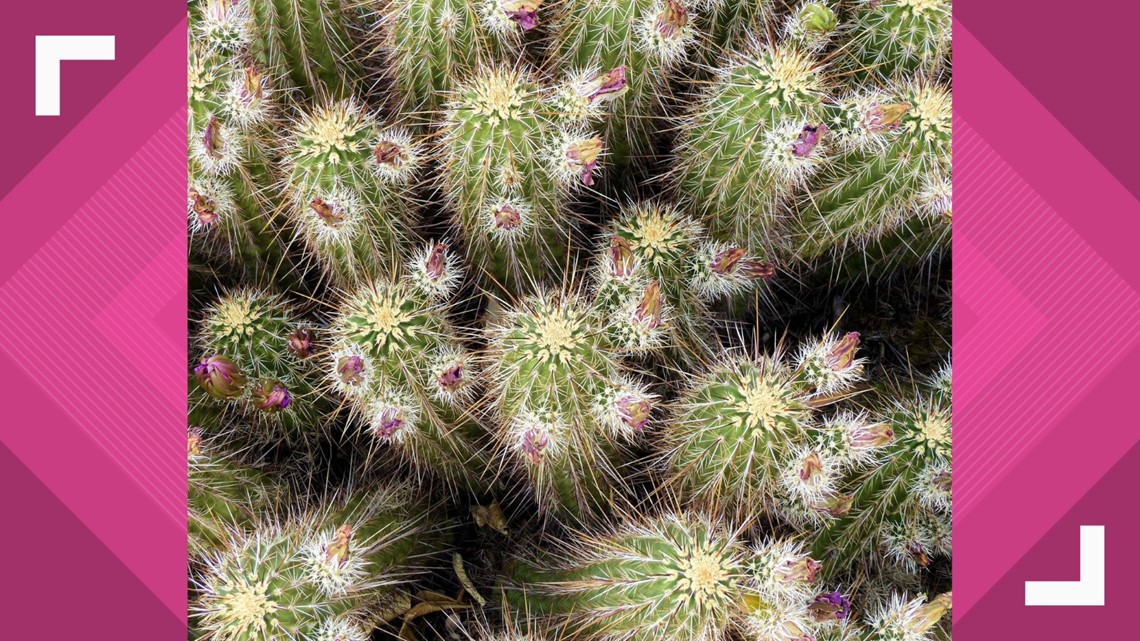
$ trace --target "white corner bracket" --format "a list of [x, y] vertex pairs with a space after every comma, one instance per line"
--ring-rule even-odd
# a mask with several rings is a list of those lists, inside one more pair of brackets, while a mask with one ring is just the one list
[[115, 60], [115, 36], [41, 36], [37, 35], [35, 54], [35, 116], [60, 116], [60, 65], [61, 61], [100, 60]]
[[1080, 526], [1080, 576], [1078, 581], [1026, 581], [1025, 586], [1025, 606], [1105, 606], [1105, 526]]

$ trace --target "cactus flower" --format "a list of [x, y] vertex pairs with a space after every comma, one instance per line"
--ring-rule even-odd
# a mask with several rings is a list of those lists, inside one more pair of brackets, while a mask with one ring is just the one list
[[202, 135], [203, 146], [207, 156], [215, 160], [219, 160], [223, 158], [223, 143], [220, 131], [220, 124], [216, 116], [211, 116]]
[[587, 186], [594, 186], [593, 172], [596, 168], [598, 159], [603, 149], [602, 139], [597, 135], [589, 138], [571, 143], [566, 147], [565, 158], [569, 167], [574, 170], [580, 172], [582, 183]]
[[292, 397], [285, 386], [278, 382], [270, 381], [266, 381], [259, 385], [253, 392], [253, 400], [259, 410], [272, 413], [282, 410], [287, 409], [292, 402]]
[[543, 0], [505, 0], [500, 5], [503, 11], [507, 14], [508, 18], [518, 24], [521, 29], [529, 31], [537, 26], [537, 10]]
[[332, 227], [337, 227], [345, 220], [346, 216], [334, 205], [320, 198], [315, 198], [310, 202], [310, 207], [324, 223]]
[[804, 481], [810, 481], [814, 475], [823, 472], [823, 466], [821, 458], [817, 452], [811, 452], [801, 463], [799, 473], [799, 478]]
[[214, 355], [203, 359], [194, 369], [195, 375], [198, 383], [210, 396], [222, 400], [229, 400], [239, 397], [243, 392], [247, 380], [235, 363], [226, 357], [219, 355]]
[[804, 126], [796, 141], [792, 143], [792, 152], [795, 157], [800, 158], [809, 158], [814, 150], [828, 130], [825, 124], [821, 124], [817, 125], [813, 125], [809, 124]]
[[544, 450], [549, 446], [550, 440], [549, 435], [543, 430], [536, 428], [530, 428], [523, 434], [522, 449], [527, 458], [532, 464], [537, 465], [542, 464], [543, 454]]
[[347, 385], [358, 385], [362, 383], [364, 379], [363, 375], [364, 365], [362, 357], [355, 355], [350, 355], [339, 358], [337, 365], [337, 374], [341, 382]]
[[884, 423], [870, 425], [857, 425], [849, 430], [849, 442], [851, 447], [858, 450], [877, 449], [889, 444], [894, 438], [894, 431], [890, 426]]
[[497, 228], [509, 231], [518, 227], [522, 223], [520, 211], [508, 202], [495, 207], [493, 214], [494, 223]]
[[813, 603], [809, 608], [809, 612], [817, 622], [824, 622], [830, 620], [842, 621], [847, 619], [851, 612], [851, 602], [837, 590], [818, 595]]
[[462, 363], [457, 363], [452, 366], [444, 370], [438, 377], [438, 382], [443, 391], [452, 392], [458, 389], [463, 384], [463, 367]]
[[802, 582], [807, 583], [813, 583], [822, 569], [822, 563], [808, 557], [803, 557], [798, 559], [786, 562], [780, 570], [781, 580], [784, 583]]
[[349, 525], [345, 524], [338, 529], [334, 538], [326, 547], [325, 554], [325, 563], [329, 565], [335, 565], [342, 568], [348, 560], [351, 550], [351, 545], [352, 529]]
[[655, 329], [662, 323], [663, 301], [663, 297], [660, 291], [660, 285], [655, 279], [648, 284], [636, 309], [635, 316], [638, 321], [645, 323], [648, 329]]
[[404, 423], [402, 411], [398, 408], [389, 406], [383, 409], [380, 414], [375, 430], [377, 436], [384, 439], [390, 439], [403, 427]]
[[635, 258], [630, 243], [622, 237], [616, 235], [611, 238], [611, 242], [609, 250], [610, 266], [610, 272], [614, 277], [623, 278], [628, 276], [632, 273], [635, 263]]
[[385, 165], [397, 170], [401, 169], [409, 159], [409, 155], [407, 149], [402, 145], [397, 142], [388, 140], [382, 140], [376, 146], [373, 151], [373, 156], [376, 162], [381, 165]]
[[301, 358], [306, 358], [312, 355], [313, 345], [313, 332], [308, 328], [297, 328], [290, 333], [287, 338], [287, 347], [291, 353]]
[[190, 192], [190, 196], [192, 200], [192, 208], [200, 223], [204, 226], [208, 226], [217, 221], [219, 217], [215, 209], [216, 205], [213, 201], [199, 192], [198, 190], [191, 188]]
[[642, 431], [649, 420], [651, 409], [651, 405], [647, 400], [635, 398], [627, 395], [620, 398], [617, 405], [619, 415], [624, 423], [630, 427], [638, 431]]
[[591, 84], [592, 90], [586, 97], [590, 103], [615, 99], [626, 92], [625, 66], [619, 66], [609, 71], [599, 74]]
[[687, 9], [676, 0], [666, 0], [665, 6], [655, 20], [654, 27], [661, 38], [668, 41], [678, 39], [688, 22]]
[[906, 103], [892, 103], [894, 104], [875, 105], [868, 110], [864, 117], [864, 125], [868, 131], [881, 132], [894, 130], [898, 127], [901, 120], [909, 111], [911, 107]]
[[438, 243], [433, 246], [425, 262], [425, 272], [429, 279], [436, 283], [445, 276], [447, 258], [447, 252], [448, 248], [445, 243]]
[[840, 339], [831, 349], [825, 357], [825, 363], [827, 367], [833, 371], [842, 371], [852, 366], [855, 358], [856, 351], [860, 343], [860, 334], [857, 332], [849, 332]]

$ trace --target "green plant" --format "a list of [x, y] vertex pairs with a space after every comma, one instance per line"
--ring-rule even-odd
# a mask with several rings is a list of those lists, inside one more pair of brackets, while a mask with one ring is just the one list
[[332, 386], [349, 400], [354, 414], [353, 424], [381, 444], [389, 445], [412, 464], [417, 474], [440, 475], [459, 486], [474, 489], [486, 488], [486, 462], [477, 441], [481, 432], [471, 414], [478, 376], [473, 357], [448, 317], [448, 306], [463, 275], [458, 258], [445, 244], [432, 242], [410, 259], [404, 268], [389, 278], [372, 280], [345, 293], [330, 327], [332, 349], [326, 359], [326, 375]]
[[490, 67], [463, 82], [451, 104], [443, 129], [443, 164], [441, 184], [467, 250], [481, 275], [509, 291], [526, 291], [562, 269], [575, 227], [570, 209], [571, 188], [578, 183], [593, 186], [603, 148], [601, 138], [580, 127], [567, 123], [554, 106], [559, 89], [542, 85], [528, 72], [503, 67]]
[[852, 10], [850, 44], [844, 48], [853, 86], [866, 86], [869, 82], [888, 80], [901, 81], [918, 74], [933, 79], [944, 63], [951, 45], [952, 19], [952, 0], [860, 0]]
[[[503, 313], [488, 329], [489, 345], [484, 359], [490, 388], [489, 404], [503, 461], [510, 467], [521, 469], [539, 506], [563, 519], [590, 521], [611, 512], [622, 501], [628, 485], [628, 446], [648, 424], [655, 398], [623, 359], [623, 348], [615, 338], [623, 332], [587, 301], [575, 295], [547, 293], [530, 297]], [[628, 320], [645, 331], [653, 331], [653, 310], [644, 306], [639, 316]]]
[[783, 208], [806, 182], [826, 164], [830, 146], [824, 121], [824, 103], [828, 89], [820, 64], [811, 56], [789, 44], [775, 45], [754, 43], [719, 70], [678, 126], [681, 132], [674, 158], [673, 175], [684, 206], [707, 224], [713, 237], [730, 241], [761, 255], [784, 248], [788, 220]]
[[274, 436], [292, 440], [303, 440], [319, 431], [334, 409], [320, 391], [321, 377], [313, 357], [316, 328], [300, 319], [293, 309], [281, 296], [251, 289], [241, 289], [222, 295], [204, 314], [198, 335], [198, 353], [202, 355], [192, 371], [198, 385], [191, 389], [191, 411], [198, 404], [213, 407], [234, 420], [209, 426], [216, 428], [232, 428], [234, 421], [244, 424], [254, 424], [271, 431]]
[[297, 123], [287, 149], [289, 215], [301, 240], [326, 274], [337, 284], [345, 286], [390, 274], [397, 268], [400, 255], [413, 237], [417, 206], [415, 194], [416, 176], [422, 157], [420, 147], [409, 132], [398, 126], [385, 126], [356, 101], [347, 100], [330, 103], [307, 114]]

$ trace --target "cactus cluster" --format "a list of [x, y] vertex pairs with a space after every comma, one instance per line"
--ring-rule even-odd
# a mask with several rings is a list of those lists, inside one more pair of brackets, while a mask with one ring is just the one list
[[187, 445], [189, 637], [211, 641], [361, 641], [378, 638], [490, 641], [919, 641], [949, 638], [952, 487], [948, 291], [951, 190], [950, 2], [932, 0], [190, 0], [187, 218], [191, 267]]

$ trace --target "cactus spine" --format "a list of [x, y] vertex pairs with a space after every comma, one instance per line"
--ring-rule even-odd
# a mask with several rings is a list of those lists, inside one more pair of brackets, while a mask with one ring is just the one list
[[608, 534], [597, 536], [579, 534], [574, 540], [539, 559], [518, 560], [508, 567], [507, 576], [517, 589], [506, 592], [515, 609], [545, 617], [550, 628], [577, 638], [635, 641], [715, 641], [725, 638], [725, 629], [744, 601], [740, 592], [744, 577], [744, 549], [733, 537], [707, 519], [686, 515], [668, 515], [640, 523], [625, 525]]
[[[233, 41], [198, 24], [193, 35], [201, 36], [190, 44], [188, 63], [188, 180], [187, 213], [191, 253], [215, 268], [233, 267], [250, 280], [267, 284], [287, 272], [278, 230], [269, 214], [275, 194], [270, 170], [268, 145], [265, 141], [267, 129], [275, 119], [275, 110], [266, 78], [257, 67], [241, 61], [240, 52], [228, 51], [211, 37], [236, 46], [241, 40], [235, 36]], [[221, 26], [215, 25], [216, 29], [229, 33]]]
[[950, 526], [951, 498], [950, 492], [952, 419], [950, 396], [948, 392], [950, 374], [948, 365], [942, 373], [910, 394], [896, 400], [885, 421], [892, 430], [893, 438], [869, 470], [856, 475], [847, 482], [851, 508], [830, 521], [815, 540], [816, 553], [827, 552], [832, 562], [828, 568], [833, 572], [843, 572], [857, 562], [883, 558], [907, 572], [914, 572], [927, 566], [934, 557], [951, 554]]
[[939, 85], [914, 82], [885, 90], [872, 90], [845, 100], [835, 110], [830, 122], [840, 151], [824, 171], [817, 173], [812, 189], [799, 198], [799, 256], [807, 261], [832, 253], [841, 257], [879, 245], [884, 256], [895, 254], [891, 264], [915, 263], [949, 243], [951, 207], [951, 100], [949, 90]]
[[682, 63], [695, 36], [685, 4], [679, 0], [574, 0], [564, 3], [555, 22], [550, 55], [553, 68], [604, 71], [619, 69], [624, 73], [624, 89], [621, 95], [612, 96], [613, 107], [603, 132], [613, 163], [618, 166], [628, 165], [631, 160], [650, 155], [653, 132], [660, 126], [654, 121], [662, 116], [672, 72]]
[[[359, 30], [358, 15], [341, 0], [238, 0], [237, 7], [249, 14], [253, 55], [262, 65], [271, 70], [280, 85], [297, 89], [307, 97], [328, 101], [349, 98], [359, 89], [364, 71], [355, 50], [354, 31]], [[218, 3], [232, 0], [213, 0]]]
[[447, 317], [449, 300], [462, 276], [457, 257], [443, 244], [432, 243], [409, 261], [409, 266], [390, 279], [378, 279], [349, 291], [340, 305], [331, 327], [333, 348], [326, 362], [328, 380], [351, 402], [358, 427], [379, 442], [391, 446], [412, 463], [417, 473], [430, 475], [432, 470], [459, 486], [474, 489], [485, 487], [485, 462], [475, 441], [479, 432], [470, 415], [475, 375], [473, 359]]
[[539, 2], [533, 2], [528, 14], [526, 3], [509, 0], [396, 0], [379, 9], [380, 48], [388, 54], [402, 113], [412, 113], [423, 123], [444, 109], [447, 95], [456, 89], [455, 79], [468, 77], [487, 66], [503, 60], [508, 54], [517, 52], [523, 31], [534, 28]]
[[683, 136], [678, 145], [674, 173], [684, 204], [708, 223], [712, 236], [738, 243], [758, 254], [781, 246], [786, 224], [781, 208], [825, 161], [827, 146], [822, 104], [826, 89], [821, 69], [814, 59], [791, 45], [774, 46], [754, 43], [747, 52], [736, 57], [709, 85], [683, 123]]
[[858, 87], [874, 80], [903, 80], [917, 74], [933, 79], [944, 63], [951, 44], [952, 23], [951, 0], [861, 0], [853, 11], [850, 45], [844, 49], [850, 57], [851, 79]]
[[197, 597], [190, 608], [202, 638], [218, 641], [267, 641], [280, 637], [306, 639], [368, 639], [367, 629], [361, 622], [370, 619], [397, 588], [404, 586], [431, 567], [430, 559], [447, 539], [444, 527], [428, 519], [425, 509], [399, 490], [385, 488], [359, 493], [347, 501], [337, 501], [302, 516], [260, 526], [247, 533], [235, 533], [225, 548], [209, 556], [205, 570], [196, 580]]
[[775, 264], [749, 256], [740, 248], [707, 239], [698, 223], [684, 215], [674, 206], [649, 202], [626, 207], [610, 233], [605, 248], [596, 259], [597, 301], [609, 314], [620, 317], [636, 314], [640, 302], [651, 287], [659, 291], [662, 304], [667, 310], [663, 315], [663, 360], [674, 365], [691, 363], [712, 354], [709, 338], [709, 320], [712, 315], [708, 303], [716, 299], [747, 294], [774, 274]]
[[[490, 408], [494, 413], [502, 455], [509, 465], [522, 467], [538, 503], [547, 511], [568, 520], [590, 520], [604, 515], [623, 500], [628, 473], [622, 469], [626, 458], [622, 450], [647, 424], [654, 399], [621, 359], [622, 352], [599, 309], [572, 295], [545, 294], [529, 298], [504, 314], [488, 331], [487, 367], [491, 390]], [[645, 315], [635, 322], [644, 325], [653, 322]]]
[[[815, 411], [862, 378], [862, 361], [854, 356], [859, 336], [854, 333], [841, 337], [830, 336], [802, 348], [794, 366], [779, 356], [752, 359], [728, 352], [709, 371], [695, 378], [677, 403], [665, 433], [663, 459], [672, 485], [686, 502], [740, 522], [756, 517], [763, 510], [772, 510], [790, 503], [815, 505], [827, 502], [839, 463], [822, 448]], [[859, 420], [853, 420], [843, 428], [853, 431], [870, 429]]]
[[573, 229], [568, 208], [571, 187], [577, 183], [592, 185], [602, 147], [601, 139], [578, 127], [568, 125], [555, 107], [556, 89], [543, 87], [524, 71], [499, 67], [483, 69], [461, 86], [449, 110], [445, 131], [442, 185], [473, 262], [492, 280], [510, 291], [524, 290], [561, 269]]
[[416, 219], [415, 178], [421, 159], [421, 150], [408, 132], [399, 127], [385, 127], [354, 100], [331, 103], [308, 114], [296, 126], [289, 149], [289, 211], [298, 234], [327, 275], [336, 283], [344, 286], [393, 273]]
[[763, 33], [770, 27], [776, 16], [775, 0], [695, 0], [694, 5], [697, 25], [704, 37], [704, 42], [700, 43], [700, 52], [699, 63], [709, 67], [716, 67], [726, 52], [737, 50], [746, 45], [751, 35]]
[[320, 428], [332, 409], [319, 391], [320, 377], [312, 358], [314, 329], [301, 321], [281, 296], [250, 290], [237, 290], [221, 297], [215, 305], [206, 310], [198, 339], [201, 359], [193, 371], [199, 388], [206, 395], [192, 394], [192, 402], [224, 407], [227, 414], [247, 417], [290, 439], [302, 438]]

